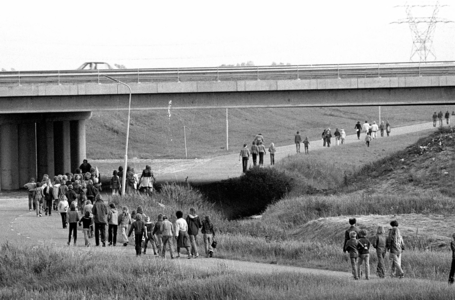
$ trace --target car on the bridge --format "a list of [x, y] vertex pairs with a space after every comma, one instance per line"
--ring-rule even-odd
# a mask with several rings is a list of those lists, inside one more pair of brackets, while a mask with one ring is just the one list
[[117, 69], [108, 63], [104, 62], [86, 62], [80, 66], [77, 70], [102, 70]]

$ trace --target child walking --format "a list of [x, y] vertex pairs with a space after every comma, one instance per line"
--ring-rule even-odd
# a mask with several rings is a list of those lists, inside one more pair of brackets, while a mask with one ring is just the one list
[[150, 217], [146, 217], [146, 220], [145, 225], [147, 230], [147, 234], [144, 246], [143, 254], [146, 254], [146, 251], [148, 243], [150, 242], [152, 246], [153, 251], [155, 256], [157, 255], [155, 240], [153, 233], [154, 231], [154, 225], [151, 221]]
[[85, 214], [79, 222], [79, 226], [80, 226], [82, 222], [83, 228], [84, 238], [85, 242], [85, 246], [88, 247], [90, 246], [89, 238], [90, 234], [90, 228], [92, 220], [91, 216], [90, 218], [90, 213], [89, 211], [85, 211]]
[[213, 257], [213, 249], [212, 244], [214, 240], [215, 234], [214, 227], [211, 221], [209, 216], [205, 216], [204, 220], [202, 222], [202, 227], [201, 231], [203, 235], [203, 237], [205, 248], [206, 257]]
[[123, 239], [123, 246], [127, 246], [129, 241], [128, 240], [127, 231], [128, 233], [128, 227], [131, 223], [131, 217], [128, 210], [128, 207], [124, 206], [123, 205], [122, 212], [118, 218], [118, 223], [120, 226], [121, 232]]
[[29, 210], [36, 210], [34, 201], [35, 189], [37, 185], [35, 178], [31, 178], [29, 182], [24, 185], [24, 187], [28, 189], [28, 200]]
[[120, 179], [118, 175], [118, 171], [116, 170], [114, 170], [113, 173], [113, 175], [110, 182], [110, 187], [112, 190], [112, 195], [118, 195], [119, 193], [120, 187], [121, 189], [121, 184]]
[[353, 275], [355, 280], [359, 280], [358, 273], [357, 274], [358, 270], [357, 264], [358, 258], [358, 242], [356, 238], [357, 237], [357, 233], [355, 231], [351, 231], [349, 234], [350, 238], [346, 243], [345, 245], [344, 252], [348, 252], [350, 257], [352, 272]]
[[172, 259], [174, 258], [172, 244], [172, 238], [174, 234], [174, 227], [172, 223], [168, 220], [167, 216], [162, 216], [162, 221], [160, 225], [161, 236], [162, 240], [162, 247], [161, 254], [162, 258], [165, 258], [166, 246], [167, 245], [169, 245], [169, 250], [171, 258]]
[[73, 233], [74, 242], [74, 246], [76, 246], [77, 236], [77, 224], [79, 220], [79, 216], [77, 211], [76, 210], [76, 206], [74, 202], [73, 202], [70, 207], [71, 207], [67, 217], [69, 225], [68, 245], [70, 245], [71, 238]]
[[67, 228], [67, 216], [69, 205], [66, 196], [62, 196], [61, 200], [59, 202], [58, 206], [58, 210], [61, 216], [63, 228]]
[[146, 235], [146, 229], [145, 224], [142, 220], [142, 216], [141, 214], [137, 214], [136, 216], [136, 220], [132, 225], [130, 228], [128, 236], [129, 237], [133, 231], [134, 229], [135, 235], [135, 244], [136, 254], [137, 256], [141, 256], [141, 248], [142, 238], [147, 236]]
[[384, 264], [385, 256], [387, 251], [386, 244], [386, 238], [384, 232], [384, 227], [382, 226], [378, 226], [377, 231], [376, 237], [374, 241], [373, 246], [376, 250], [378, 263], [377, 264], [377, 276], [380, 278], [385, 278], [385, 262]]
[[34, 204], [36, 212], [37, 217], [41, 217], [42, 215], [42, 204], [44, 200], [42, 199], [44, 198], [43, 189], [41, 185], [42, 184], [38, 182], [36, 185], [34, 197]]
[[366, 138], [365, 136], [365, 141], [368, 148], [370, 145], [370, 141], [371, 143], [372, 138], [370, 134], [371, 133], [367, 133]]
[[274, 165], [275, 161], [275, 157], [276, 149], [274, 143], [271, 143], [269, 149], [268, 148], [270, 155], [270, 164], [273, 165]]
[[305, 137], [304, 142], [303, 140], [304, 147], [304, 151], [307, 155], [309, 152], [309, 147], [310, 141], [309, 143], [308, 137]]
[[365, 276], [366, 280], [369, 280], [370, 271], [369, 260], [369, 253], [370, 243], [368, 239], [366, 237], [366, 231], [362, 229], [359, 233], [358, 248], [359, 255], [358, 266], [358, 270], [357, 274], [361, 277], [361, 272], [360, 270], [363, 263], [365, 264]]
[[118, 212], [116, 208], [114, 203], [112, 203], [108, 206], [110, 207], [108, 214], [108, 246], [116, 246], [117, 237], [118, 221]]

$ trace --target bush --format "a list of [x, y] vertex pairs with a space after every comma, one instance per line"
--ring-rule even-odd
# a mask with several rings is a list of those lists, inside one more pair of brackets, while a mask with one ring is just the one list
[[273, 168], [264, 168], [254, 167], [240, 177], [198, 186], [199, 190], [205, 195], [207, 199], [222, 209], [229, 219], [234, 219], [262, 213], [269, 205], [281, 199], [289, 190], [291, 186], [292, 179], [284, 172], [279, 171]]

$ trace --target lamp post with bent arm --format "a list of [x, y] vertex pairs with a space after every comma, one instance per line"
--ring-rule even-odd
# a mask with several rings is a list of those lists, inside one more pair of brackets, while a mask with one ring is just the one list
[[130, 123], [131, 105], [132, 91], [129, 85], [119, 80], [106, 75], [103, 75], [107, 78], [111, 80], [127, 87], [129, 91], [128, 115], [127, 122], [126, 141], [125, 148], [124, 165], [124, 169], [122, 179], [122, 196], [126, 195], [125, 194], [126, 186], [126, 175], [127, 169], [128, 153], [129, 135], [130, 127]]

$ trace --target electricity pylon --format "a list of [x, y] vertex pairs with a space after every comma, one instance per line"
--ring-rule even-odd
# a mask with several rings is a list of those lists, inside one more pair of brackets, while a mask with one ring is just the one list
[[[454, 22], [437, 16], [441, 7], [448, 6], [437, 2], [434, 4], [429, 4], [415, 5], [406, 3], [403, 5], [394, 6], [397, 7], [404, 7], [408, 18], [392, 22], [392, 24], [408, 24], [411, 30], [413, 42], [410, 59], [413, 62], [417, 56], [418, 61], [424, 62], [431, 59], [436, 60], [435, 52], [433, 46], [433, 41], [436, 25], [438, 23], [452, 23]], [[415, 17], [412, 10], [416, 8], [432, 8], [432, 13], [430, 17]]]

